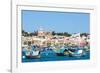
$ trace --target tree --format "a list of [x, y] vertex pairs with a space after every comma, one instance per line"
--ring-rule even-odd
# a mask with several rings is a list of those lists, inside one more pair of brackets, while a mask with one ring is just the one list
[[64, 32], [63, 34], [64, 36], [68, 36], [68, 37], [72, 35], [67, 32]]
[[55, 35], [56, 34], [55, 31], [52, 31], [52, 35]]
[[68, 37], [72, 35], [67, 32], [56, 32], [58, 33], [53, 32], [52, 31], [53, 35], [65, 36], [69, 36]]
[[86, 37], [90, 34], [86, 33], [81, 33], [80, 36], [83, 37], [81, 36], [86, 36]]

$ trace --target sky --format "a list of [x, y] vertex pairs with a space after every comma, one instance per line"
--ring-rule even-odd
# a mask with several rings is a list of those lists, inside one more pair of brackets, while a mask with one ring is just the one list
[[90, 14], [88, 13], [70, 12], [63, 12], [47, 11], [42, 11], [26, 10], [22, 10], [21, 13], [22, 29], [27, 32], [33, 32], [39, 30], [41, 28], [45, 30], [46, 31], [50, 31], [61, 32], [76, 33], [89, 33], [90, 29], [89, 26], [90, 28]]

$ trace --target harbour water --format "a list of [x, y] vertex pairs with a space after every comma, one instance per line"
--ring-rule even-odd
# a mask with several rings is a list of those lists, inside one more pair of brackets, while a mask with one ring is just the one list
[[84, 55], [80, 56], [72, 56], [68, 55], [62, 56], [57, 56], [56, 53], [51, 50], [47, 50], [49, 51], [42, 51], [40, 54], [40, 58], [26, 58], [24, 57], [23, 59], [24, 53], [22, 51], [22, 61], [23, 63], [28, 62], [42, 62], [55, 61], [64, 61], [77, 60], [89, 60], [90, 58], [90, 51], [86, 51]]

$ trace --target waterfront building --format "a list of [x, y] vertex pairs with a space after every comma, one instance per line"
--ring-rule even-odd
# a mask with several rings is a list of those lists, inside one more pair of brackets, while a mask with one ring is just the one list
[[41, 28], [40, 28], [37, 33], [37, 35], [33, 36], [22, 36], [22, 46], [24, 47], [28, 45], [36, 45], [40, 47], [54, 46], [57, 45], [61, 46], [64, 45], [76, 45], [77, 46], [82, 45], [86, 45], [87, 41], [89, 44], [89, 35], [87, 36], [82, 36], [81, 38], [80, 33], [75, 34], [71, 34], [73, 35], [69, 37], [66, 36], [54, 35], [53, 36], [51, 32], [48, 32]]

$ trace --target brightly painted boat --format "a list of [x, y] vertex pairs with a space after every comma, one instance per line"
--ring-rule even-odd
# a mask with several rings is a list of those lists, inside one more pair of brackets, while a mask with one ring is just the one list
[[57, 56], [70, 56], [79, 57], [83, 55], [84, 51], [84, 50], [79, 47], [68, 47], [70, 48], [66, 47], [68, 48], [62, 47], [60, 48], [58, 48], [54, 49], [54, 53], [55, 52]]
[[33, 50], [35, 51], [30, 51], [32, 52], [27, 55], [26, 53], [26, 58], [40, 58], [40, 51], [38, 50]]
[[32, 46], [28, 46], [30, 47], [24, 48], [23, 53], [24, 51], [24, 55], [23, 58], [40, 58], [40, 52], [38, 48], [34, 47], [34, 49]]
[[74, 47], [73, 49], [69, 49], [69, 56], [78, 57], [79, 57], [83, 56], [84, 50], [82, 48], [78, 47]]
[[53, 49], [57, 56], [65, 56], [69, 54], [68, 50], [66, 49], [68, 48], [62, 47], [58, 48]]

